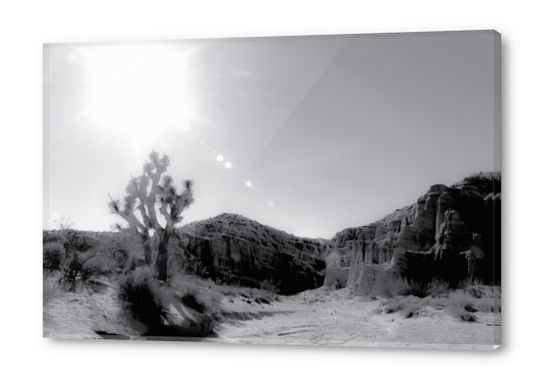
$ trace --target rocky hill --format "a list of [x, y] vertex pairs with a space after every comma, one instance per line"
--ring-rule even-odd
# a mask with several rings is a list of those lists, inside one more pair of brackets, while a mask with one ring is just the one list
[[216, 277], [227, 275], [234, 275], [242, 283], [248, 285], [256, 285], [265, 280], [278, 283], [282, 294], [294, 293], [321, 286], [324, 278], [323, 271], [325, 264], [323, 260], [331, 249], [331, 240], [300, 238], [282, 231], [259, 223], [239, 215], [225, 213], [213, 218], [188, 224], [178, 229], [181, 238], [188, 253], [203, 263], [211, 276]]
[[[374, 264], [391, 264], [393, 257], [402, 275], [421, 280], [436, 277], [450, 281], [466, 276], [466, 263], [446, 261], [451, 258], [458, 260], [461, 252], [469, 249], [477, 240], [485, 254], [481, 268], [480, 277], [487, 281], [500, 282], [501, 226], [501, 172], [474, 174], [451, 186], [437, 184], [430, 187], [427, 192], [418, 198], [417, 202], [395, 211], [381, 219], [366, 226], [350, 228], [338, 232], [332, 239], [336, 250], [343, 253], [343, 266], [349, 266], [356, 257], [363, 263]], [[465, 257], [460, 258], [465, 262]]]

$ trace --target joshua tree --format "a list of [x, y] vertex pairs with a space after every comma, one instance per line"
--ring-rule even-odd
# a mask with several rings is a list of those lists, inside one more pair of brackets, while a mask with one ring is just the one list
[[[112, 213], [118, 215], [127, 221], [130, 229], [140, 240], [143, 245], [145, 256], [145, 264], [151, 265], [150, 229], [154, 230], [159, 239], [159, 247], [155, 267], [159, 280], [167, 281], [168, 255], [168, 245], [170, 237], [180, 238], [174, 231], [175, 225], [182, 221], [181, 212], [193, 203], [192, 188], [194, 183], [189, 180], [184, 180], [184, 190], [179, 194], [173, 183], [173, 179], [169, 176], [164, 176], [160, 185], [160, 180], [170, 163], [168, 156], [164, 154], [161, 159], [158, 153], [154, 152], [149, 153], [150, 162], [145, 163], [143, 167], [143, 174], [136, 178], [132, 177], [126, 189], [127, 193], [122, 203], [118, 200], [113, 200], [109, 194], [110, 201], [109, 206]], [[165, 228], [158, 222], [157, 210], [165, 218]]]

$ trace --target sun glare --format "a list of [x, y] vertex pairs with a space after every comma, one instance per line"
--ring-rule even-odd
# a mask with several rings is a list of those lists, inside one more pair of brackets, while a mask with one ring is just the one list
[[188, 130], [192, 109], [188, 98], [186, 67], [187, 53], [164, 45], [128, 45], [124, 46], [106, 46], [86, 47], [84, 55], [84, 61], [87, 71], [89, 90], [87, 113], [94, 125], [109, 131], [126, 132], [137, 139], [148, 139], [150, 129], [155, 133], [177, 129]]

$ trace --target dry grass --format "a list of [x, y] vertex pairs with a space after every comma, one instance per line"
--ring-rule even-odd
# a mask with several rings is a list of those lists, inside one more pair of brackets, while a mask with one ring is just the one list
[[44, 244], [43, 249], [43, 268], [49, 270], [59, 270], [63, 261], [65, 257], [65, 250], [63, 245], [59, 242], [50, 242]]
[[426, 283], [412, 281], [401, 278], [388, 278], [390, 279], [378, 283], [374, 288], [370, 296], [385, 298], [394, 298], [400, 296], [414, 296], [420, 298], [424, 298], [428, 296], [436, 297], [448, 293], [450, 290], [449, 285], [442, 281], [434, 279], [432, 282]]
[[199, 312], [203, 313], [203, 312], [212, 314], [218, 312], [220, 308], [220, 302], [224, 296], [217, 287], [218, 287], [214, 282], [208, 279], [203, 279], [196, 276], [179, 274], [170, 280], [170, 284], [177, 292], [182, 302], [187, 306]]
[[[476, 312], [490, 313], [501, 313], [500, 298], [500, 287], [490, 286], [485, 286], [478, 282], [465, 282], [461, 289], [451, 290], [444, 282], [434, 281], [425, 285], [407, 282], [402, 279], [388, 284], [383, 292], [381, 288], [380, 293], [383, 298], [380, 308], [376, 313], [401, 313], [406, 318], [419, 316], [425, 309], [444, 310], [458, 320], [472, 322], [477, 321]], [[386, 294], [389, 296], [382, 296], [382, 294]], [[394, 296], [390, 294], [400, 294]]]

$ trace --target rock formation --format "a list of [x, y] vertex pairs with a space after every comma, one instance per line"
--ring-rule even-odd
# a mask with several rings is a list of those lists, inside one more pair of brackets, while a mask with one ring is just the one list
[[317, 288], [323, 284], [325, 264], [323, 259], [331, 252], [331, 241], [319, 239], [300, 238], [279, 230], [263, 225], [239, 215], [225, 213], [211, 219], [195, 222], [182, 227], [178, 231], [187, 253], [196, 258], [206, 267], [210, 276], [214, 278], [229, 274], [233, 275], [241, 284], [252, 286], [258, 286], [260, 282], [266, 280], [280, 283], [280, 291], [284, 294], [292, 294], [308, 289]]
[[367, 265], [378, 265], [394, 271], [404, 277], [419, 281], [429, 281], [435, 278], [454, 284], [467, 277], [468, 263], [466, 257], [460, 253], [471, 250], [474, 245], [484, 253], [476, 256], [485, 256], [476, 262], [476, 277], [487, 282], [500, 282], [500, 240], [501, 178], [500, 173], [488, 173], [471, 176], [450, 187], [440, 184], [434, 185], [412, 205], [399, 209], [380, 220], [367, 226], [346, 229], [337, 233], [333, 239], [340, 251], [349, 250], [350, 264], [348, 284], [353, 285], [361, 282], [363, 269], [368, 273]]

